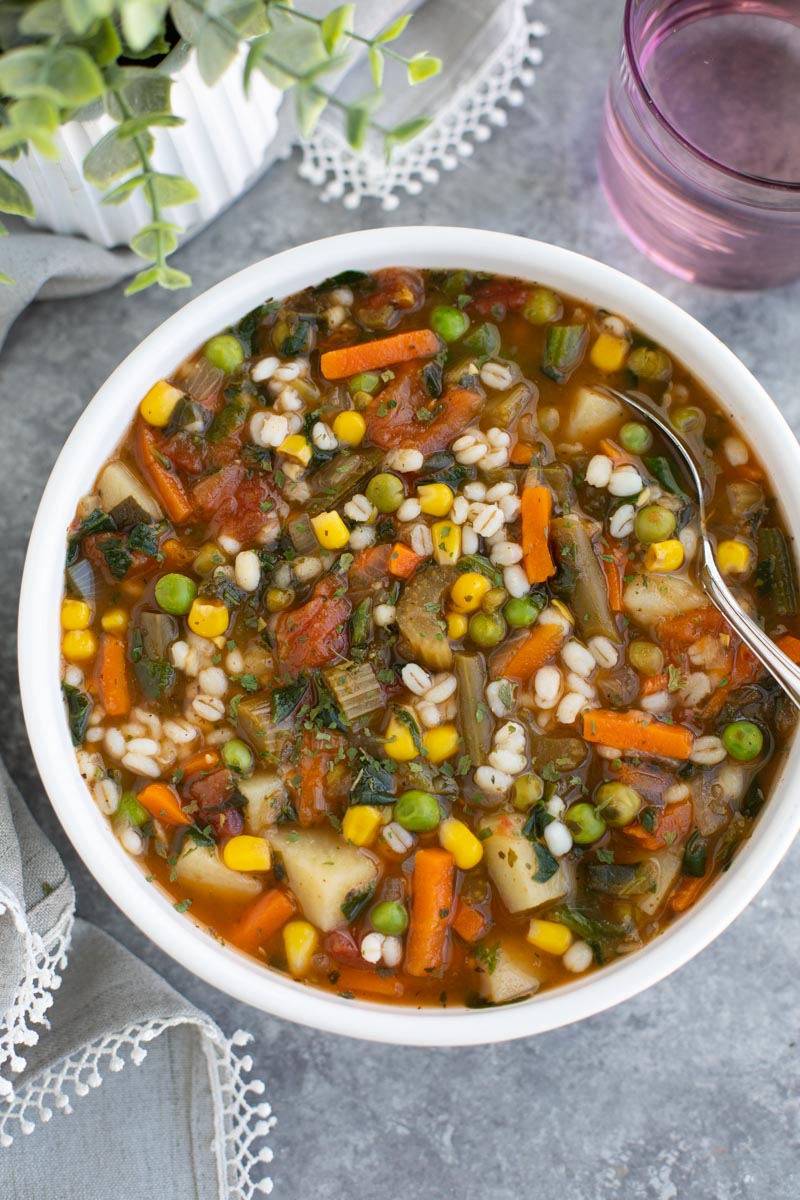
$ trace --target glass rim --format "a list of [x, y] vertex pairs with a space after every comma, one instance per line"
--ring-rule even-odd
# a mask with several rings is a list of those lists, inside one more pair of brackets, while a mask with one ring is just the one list
[[648, 108], [670, 136], [683, 146], [689, 153], [701, 163], [738, 182], [792, 194], [800, 192], [800, 181], [784, 181], [740, 171], [725, 164], [700, 149], [674, 126], [660, 108], [645, 81], [639, 65], [639, 57], [634, 45], [633, 18], [633, 7], [641, 0], [626, 0], [623, 27], [623, 34], [627, 58], [637, 86], [647, 102]]

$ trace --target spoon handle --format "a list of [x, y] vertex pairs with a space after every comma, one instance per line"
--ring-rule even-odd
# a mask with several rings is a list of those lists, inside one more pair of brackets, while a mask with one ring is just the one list
[[718, 570], [710, 541], [704, 536], [702, 540], [703, 548], [702, 576], [706, 591], [740, 638], [781, 686], [796, 706], [800, 709], [800, 668], [789, 659], [763, 630], [745, 612], [733, 596]]

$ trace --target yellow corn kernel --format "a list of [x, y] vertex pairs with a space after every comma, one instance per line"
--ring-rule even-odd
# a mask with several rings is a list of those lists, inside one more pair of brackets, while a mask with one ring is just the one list
[[424, 734], [422, 740], [423, 748], [426, 756], [431, 763], [438, 764], [449, 758], [457, 751], [460, 741], [458, 730], [454, 724], [445, 724], [428, 730]]
[[153, 386], [140, 403], [140, 412], [145, 421], [149, 424], [156, 427], [166, 427], [171, 419], [174, 409], [184, 393], [167, 382], [163, 380]]
[[101, 624], [104, 631], [110, 633], [124, 633], [128, 627], [129, 617], [127, 610], [117, 607], [106, 610], [101, 619]]
[[359, 412], [349, 410], [339, 413], [336, 417], [332, 425], [333, 432], [339, 442], [352, 446], [356, 446], [360, 444], [366, 434], [366, 420]]
[[612, 373], [621, 369], [626, 361], [630, 345], [626, 339], [607, 333], [601, 333], [593, 345], [590, 352], [590, 360], [595, 367], [606, 373]]
[[383, 822], [383, 814], [382, 809], [376, 806], [364, 805], [353, 805], [346, 810], [342, 823], [342, 832], [346, 840], [357, 846], [369, 846], [374, 841]]
[[211, 639], [218, 637], [226, 632], [229, 622], [229, 612], [224, 604], [204, 600], [196, 598], [193, 602], [188, 615], [189, 628], [197, 635]]
[[306, 438], [301, 434], [292, 434], [285, 439], [278, 448], [278, 452], [296, 460], [304, 466], [308, 465], [312, 454], [312, 449]]
[[245, 835], [238, 835], [233, 837], [225, 843], [222, 853], [224, 865], [233, 870], [243, 872], [260, 872], [269, 871], [271, 864], [271, 852], [269, 843], [265, 838], [261, 837]]
[[85, 661], [94, 657], [97, 651], [97, 639], [90, 629], [70, 630], [65, 633], [62, 642], [62, 652], [69, 661]]
[[329, 550], [339, 550], [345, 547], [349, 540], [349, 531], [341, 516], [335, 511], [327, 511], [309, 519], [317, 540], [322, 548]]
[[649, 572], [669, 572], [677, 570], [683, 565], [685, 554], [681, 542], [677, 539], [669, 539], [665, 541], [652, 543], [647, 550], [644, 562], [645, 570]]
[[461, 528], [452, 521], [442, 521], [434, 523], [431, 527], [431, 533], [433, 544], [433, 553], [435, 561], [441, 565], [454, 565], [458, 560], [461, 554]]
[[575, 619], [569, 608], [559, 598], [553, 598], [550, 602], [550, 607], [554, 608], [570, 625], [575, 625]]
[[451, 816], [440, 823], [438, 831], [439, 842], [443, 848], [451, 853], [458, 869], [466, 871], [476, 866], [481, 860], [483, 856], [483, 847], [481, 842], [465, 823]]
[[468, 626], [468, 622], [466, 617], [462, 612], [451, 611], [446, 614], [448, 638], [452, 640], [457, 640], [463, 638], [466, 634]]
[[570, 930], [564, 925], [558, 922], [538, 919], [532, 919], [526, 936], [529, 943], [546, 953], [557, 956], [563, 955], [569, 948], [573, 941], [573, 936]]
[[87, 630], [91, 622], [91, 608], [86, 601], [67, 597], [62, 603], [61, 614], [61, 625], [64, 630], [73, 631]]
[[301, 978], [308, 974], [311, 967], [311, 961], [319, 945], [319, 936], [315, 927], [305, 920], [294, 920], [285, 925], [283, 929], [283, 939], [288, 968], [292, 976], [296, 978]]
[[751, 560], [751, 552], [749, 547], [744, 543], [734, 539], [720, 541], [717, 547], [717, 561], [722, 574], [741, 574], [747, 571]]
[[421, 484], [417, 490], [417, 498], [420, 504], [421, 512], [432, 516], [443, 517], [448, 514], [452, 506], [454, 498], [454, 493], [448, 485], [441, 483]]
[[477, 572], [467, 572], [459, 576], [452, 586], [450, 595], [453, 606], [458, 613], [469, 613], [477, 611], [480, 607], [484, 596], [491, 589], [491, 581], [485, 576]]
[[419, 756], [409, 727], [393, 715], [389, 721], [385, 734], [385, 751], [388, 757], [399, 762], [411, 761]]
[[291, 590], [283, 589], [272, 587], [267, 590], [265, 598], [267, 608], [269, 612], [274, 613], [280, 612], [290, 606], [294, 599], [295, 593]]

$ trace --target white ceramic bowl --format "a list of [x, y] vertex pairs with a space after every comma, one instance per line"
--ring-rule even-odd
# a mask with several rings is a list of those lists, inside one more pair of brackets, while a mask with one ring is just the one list
[[800, 807], [794, 798], [800, 763], [800, 742], [795, 740], [751, 838], [700, 903], [641, 951], [561, 988], [510, 1006], [485, 1010], [396, 1008], [338, 997], [292, 981], [219, 944], [146, 881], [142, 869], [123, 852], [90, 797], [76, 767], [59, 687], [59, 618], [66, 529], [77, 504], [124, 433], [142, 395], [199, 344], [268, 297], [283, 297], [347, 268], [369, 270], [392, 265], [488, 271], [535, 280], [627, 318], [681, 360], [743, 428], [749, 441], [767, 458], [773, 485], [795, 537], [800, 531], [800, 447], [771, 400], [734, 354], [691, 317], [650, 289], [611, 268], [560, 248], [504, 234], [469, 229], [400, 227], [347, 234], [298, 247], [247, 268], [185, 306], [134, 350], [97, 393], [70, 435], [47, 484], [32, 533], [23, 577], [19, 626], [19, 662], [24, 715], [39, 771], [61, 823], [92, 874], [130, 919], [181, 964], [221, 990], [264, 1011], [326, 1031], [395, 1044], [460, 1045], [499, 1041], [538, 1033], [593, 1015], [654, 985], [705, 947], [740, 913], [774, 871], [800, 826]]

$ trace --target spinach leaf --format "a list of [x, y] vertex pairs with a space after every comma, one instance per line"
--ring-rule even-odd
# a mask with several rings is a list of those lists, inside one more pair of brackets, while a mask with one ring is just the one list
[[353, 269], [348, 269], [341, 272], [334, 276], [328, 278], [314, 288], [314, 293], [317, 294], [338, 287], [356, 285], [363, 283], [371, 278], [368, 273]]
[[273, 316], [277, 311], [279, 307], [278, 301], [269, 299], [246, 314], [233, 328], [233, 333], [242, 344], [246, 358], [254, 353], [254, 338], [262, 319]]
[[685, 493], [676, 479], [671, 461], [666, 456], [645, 456], [643, 460], [648, 470], [661, 485], [676, 496], [684, 497]]
[[312, 328], [312, 320], [302, 318], [297, 321], [296, 328], [281, 342], [280, 353], [286, 356], [297, 356], [305, 353], [309, 350]]
[[62, 691], [66, 707], [70, 731], [73, 744], [77, 746], [81, 744], [86, 730], [93, 705], [90, 697], [72, 685], [62, 683]]
[[83, 520], [75, 532], [69, 537], [67, 553], [67, 565], [71, 565], [75, 560], [79, 546], [84, 537], [99, 533], [115, 531], [116, 527], [114, 520], [110, 515], [99, 509], [95, 509]]
[[545, 846], [538, 842], [534, 842], [533, 846], [537, 861], [537, 869], [533, 877], [534, 881], [540, 883], [547, 882], [557, 871], [559, 867], [558, 861], [549, 851]]
[[106, 562], [109, 571], [114, 579], [121, 580], [125, 577], [132, 564], [132, 556], [126, 547], [122, 538], [110, 536], [99, 542], [98, 547]]
[[139, 685], [144, 693], [151, 699], [156, 699], [170, 691], [174, 685], [176, 677], [176, 670], [171, 664], [161, 661], [155, 661], [145, 657], [140, 657], [134, 664], [134, 669]]
[[434, 399], [438, 399], [442, 396], [443, 390], [443, 364], [439, 361], [435, 360], [426, 365], [421, 373], [422, 380], [429, 396]]
[[545, 828], [555, 819], [548, 811], [544, 803], [540, 801], [533, 806], [522, 830], [523, 835], [536, 845], [543, 835]]
[[368, 755], [362, 753], [362, 764], [351, 786], [349, 804], [354, 805], [368, 804], [377, 806], [394, 803], [394, 782], [393, 775], [388, 763], [375, 759]]
[[502, 582], [502, 573], [483, 555], [479, 554], [463, 555], [457, 563], [457, 569], [461, 572], [477, 572], [484, 575], [492, 581], [493, 586], [500, 586]]
[[287, 718], [297, 707], [305, 695], [308, 688], [308, 680], [302, 674], [295, 682], [273, 690], [271, 697], [271, 709], [273, 721], [278, 724]]
[[353, 921], [358, 917], [370, 901], [374, 893], [375, 887], [375, 882], [360, 891], [355, 890], [348, 893], [344, 901], [340, 906], [340, 910], [348, 921]]
[[313, 675], [316, 697], [316, 704], [308, 711], [308, 720], [318, 728], [348, 732], [350, 725], [320, 672], [316, 670]]
[[159, 544], [158, 539], [161, 526], [140, 523], [135, 525], [130, 531], [127, 537], [127, 550], [132, 551], [138, 551], [150, 557], [159, 558]]

